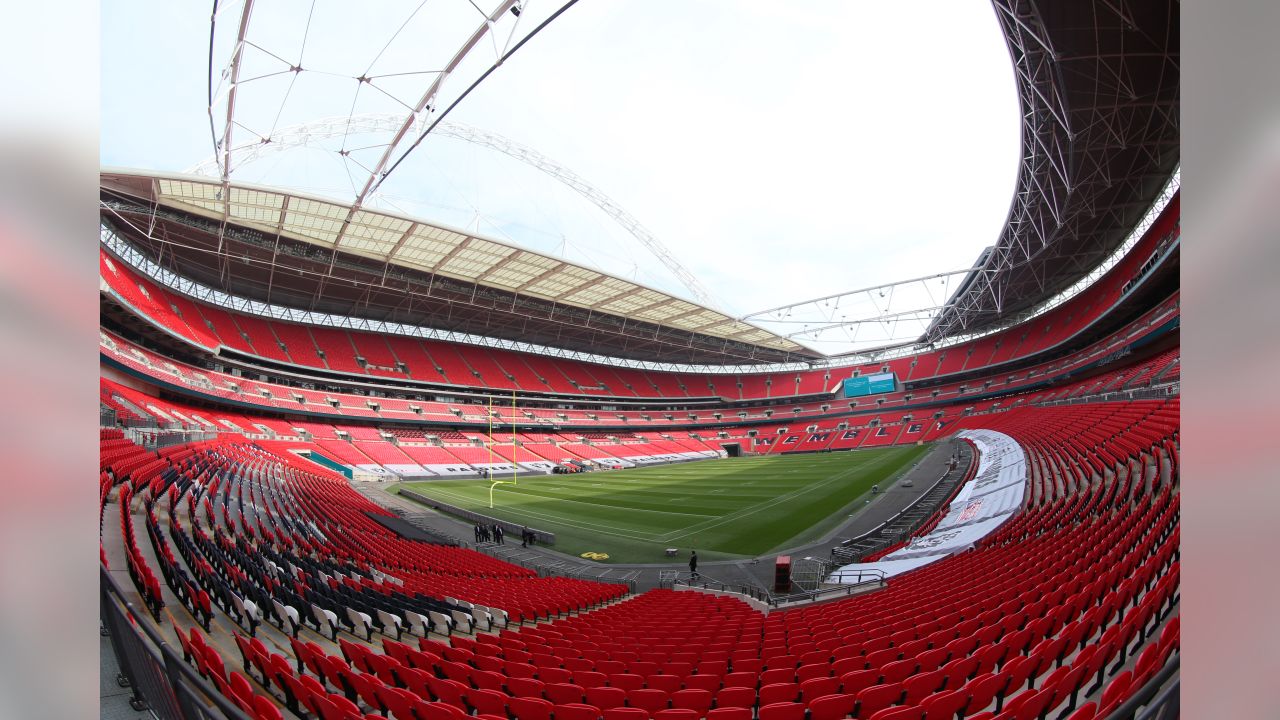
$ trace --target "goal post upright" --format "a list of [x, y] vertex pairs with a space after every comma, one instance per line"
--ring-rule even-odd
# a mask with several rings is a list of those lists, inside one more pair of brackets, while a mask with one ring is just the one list
[[[507, 484], [518, 486], [518, 467], [515, 436], [516, 430], [516, 413], [517, 409], [515, 389], [512, 389], [512, 414], [511, 418], [512, 448], [511, 458], [512, 466], [512, 480], [508, 481], [498, 480], [492, 480], [489, 490], [489, 508], [494, 509], [494, 490], [498, 485]], [[493, 396], [489, 397], [489, 449], [490, 465], [493, 465], [494, 442], [493, 433]]]

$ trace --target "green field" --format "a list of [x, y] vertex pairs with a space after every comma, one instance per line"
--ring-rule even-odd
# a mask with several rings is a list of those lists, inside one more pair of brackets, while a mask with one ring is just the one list
[[832, 453], [723, 459], [614, 471], [519, 478], [518, 485], [500, 484], [493, 490], [494, 508], [488, 509], [491, 481], [478, 479], [413, 482], [401, 486], [449, 504], [556, 533], [558, 551], [576, 555], [589, 551], [609, 554], [609, 562], [664, 562], [664, 548], [696, 549], [705, 560], [759, 556], [816, 538], [841, 523], [874, 483], [882, 486], [927, 453], [928, 447], [905, 446]]

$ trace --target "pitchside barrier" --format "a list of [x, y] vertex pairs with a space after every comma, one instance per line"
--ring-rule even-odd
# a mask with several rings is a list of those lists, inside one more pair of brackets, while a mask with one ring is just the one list
[[[504, 539], [507, 544], [519, 543], [521, 529], [528, 526], [516, 524], [426, 497], [415, 492], [402, 488], [398, 494], [427, 506], [470, 521], [491, 526], [497, 524], [503, 528], [505, 535]], [[528, 527], [534, 536], [537, 544], [546, 545], [554, 545], [556, 540], [556, 534], [549, 532]]]
[[118, 682], [132, 691], [131, 706], [138, 711], [150, 710], [160, 720], [252, 720], [249, 716], [224, 697], [173, 649], [125, 597], [123, 592], [105, 568], [100, 568], [100, 619], [111, 640], [111, 645], [121, 671]]

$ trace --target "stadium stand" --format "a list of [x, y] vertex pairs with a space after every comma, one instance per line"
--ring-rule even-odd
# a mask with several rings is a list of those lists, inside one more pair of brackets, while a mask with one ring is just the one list
[[[933, 435], [980, 427], [1014, 436], [1027, 452], [1030, 490], [1025, 511], [971, 551], [901, 576], [882, 592], [764, 616], [739, 601], [689, 592], [654, 591], [589, 612], [564, 613], [619, 597], [584, 581], [548, 581], [484, 556], [405, 545], [360, 513], [385, 513], [351, 491], [344, 479], [263, 448], [278, 444], [223, 440], [168, 448], [162, 455], [137, 447], [112, 427], [102, 431], [101, 507], [120, 504], [119, 537], [131, 579], [154, 619], [171, 606], [159, 578], [194, 623], [183, 635], [192, 663], [242, 709], [278, 701], [287, 709], [319, 711], [345, 700], [360, 712], [444, 704], [464, 713], [545, 701], [552, 716], [569, 706], [597, 716], [625, 706], [654, 717], [719, 717], [738, 707], [759, 716], [878, 717], [912, 712], [935, 717], [1028, 717], [1116, 707], [1177, 652], [1177, 398], [998, 409], [986, 403], [982, 414], [960, 415], [951, 406]], [[323, 451], [368, 460], [446, 454], [479, 463], [491, 451], [455, 430], [432, 434], [453, 447], [394, 446], [367, 426], [297, 423]], [[647, 433], [620, 439], [593, 432], [570, 438], [527, 434], [524, 450], [547, 457], [610, 457], [590, 440], [625, 453], [694, 451], [696, 439]], [[914, 422], [881, 411], [878, 426], [789, 434], [794, 451], [901, 441]], [[1051, 402], [1081, 397], [1125, 379], [1153, 376], [1172, 365], [1177, 351], [1165, 351], [1133, 366], [1031, 396]], [[269, 627], [317, 639], [292, 643], [294, 658], [273, 663], [250, 639]], [[213, 622], [224, 615], [233, 625], [245, 672], [226, 673]], [[164, 416], [179, 417], [179, 407], [103, 379], [103, 389]], [[474, 636], [477, 616], [493, 621], [497, 607], [511, 622], [556, 617], [554, 623]], [[243, 414], [186, 412], [185, 416], [244, 430], [257, 423]], [[151, 548], [139, 543], [128, 508], [141, 501]], [[414, 624], [422, 628], [417, 650], [398, 641]], [[277, 435], [295, 426], [257, 420]], [[301, 519], [338, 534], [305, 531]], [[338, 654], [317, 644], [322, 637], [341, 646]], [[428, 433], [406, 431], [404, 437], [427, 441]], [[455, 600], [489, 608], [480, 615]], [[290, 567], [289, 585], [278, 573]]]

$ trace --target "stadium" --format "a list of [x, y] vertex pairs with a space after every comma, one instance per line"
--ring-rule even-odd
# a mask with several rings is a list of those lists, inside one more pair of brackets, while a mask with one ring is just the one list
[[[450, 114], [516, 92], [501, 80], [562, 39], [578, 3], [466, 2], [426, 21], [414, 5], [397, 21], [327, 18], [324, 5], [296, 6], [215, 2], [207, 33], [206, 159], [161, 169], [103, 164], [99, 177], [101, 671], [120, 691], [103, 694], [103, 717], [453, 720], [896, 720], [1166, 718], [1179, 716], [1180, 348], [1179, 4], [991, 0], [991, 20], [1016, 93], [1018, 162], [997, 233], [958, 271], [916, 257], [902, 277], [853, 281], [859, 268], [833, 263], [821, 279], [774, 271], [731, 244], [714, 248], [768, 278], [750, 312], [720, 299], [672, 251], [617, 201], [539, 150]], [[453, 185], [491, 165], [506, 179], [480, 179], [494, 205], [513, 205], [503, 181], [557, 222], [558, 245], [518, 222], [427, 200], [436, 168]], [[381, 60], [430, 46], [432, 72], [373, 72]], [[376, 61], [345, 75], [324, 68], [366, 36]], [[632, 267], [602, 261], [606, 236], [633, 244]], [[566, 202], [588, 208], [594, 221], [560, 220]], [[920, 178], [915, 204], [949, 191]], [[625, 157], [628, 139], [581, 156]], [[357, 88], [354, 100], [324, 84], [336, 78]], [[326, 187], [317, 167], [343, 171]]]

